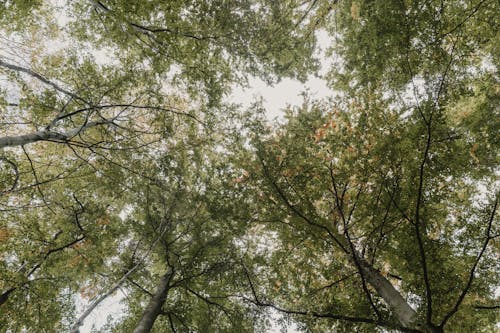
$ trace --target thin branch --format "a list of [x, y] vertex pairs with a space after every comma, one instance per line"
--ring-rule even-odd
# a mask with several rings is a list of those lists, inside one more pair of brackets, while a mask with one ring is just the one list
[[442, 34], [439, 38], [440, 39], [452, 33], [458, 29], [463, 25], [471, 18], [472, 18], [480, 8], [486, 1], [487, 0], [483, 0], [478, 3], [464, 20], [459, 23], [454, 27], [448, 31]]
[[56, 123], [60, 117], [60, 116], [64, 114], [67, 107], [71, 102], [73, 99], [73, 97], [72, 97], [68, 99], [68, 100], [63, 106], [56, 117], [44, 128], [48, 131], [49, 131], [51, 127], [53, 127]]
[[453, 54], [455, 50], [457, 42], [458, 42], [458, 38], [453, 41], [452, 49], [450, 53], [450, 59], [446, 66], [446, 67], [440, 81], [439, 87], [435, 101], [435, 107], [438, 107], [439, 103], [439, 99], [444, 88], [444, 84], [446, 79], [446, 77], [453, 62]]
[[[140, 33], [144, 34], [149, 37], [157, 33], [167, 33], [178, 36], [194, 39], [198, 41], [209, 40], [215, 40], [219, 38], [218, 36], [199, 36], [192, 33], [186, 32], [175, 31], [171, 29], [163, 27], [161, 28], [144, 26], [135, 22], [125, 21], [123, 22], [127, 24], [132, 28]], [[108, 14], [114, 14], [111, 9], [103, 4], [102, 2], [94, 0], [90, 0], [96, 9], [99, 9]]]
[[79, 333], [79, 327], [84, 324], [82, 323], [98, 305], [118, 289], [119, 289], [124, 282], [139, 268], [149, 255], [154, 247], [163, 236], [167, 229], [160, 225], [158, 230], [161, 230], [157, 238], [153, 241], [151, 245], [140, 261], [134, 266], [125, 273], [110, 289], [102, 295], [89, 306], [77, 319], [73, 325], [70, 333]]
[[461, 304], [468, 292], [472, 285], [474, 279], [474, 275], [477, 267], [491, 239], [491, 231], [495, 215], [498, 207], [499, 195], [497, 194], [491, 214], [488, 221], [488, 225], [486, 231], [485, 240], [481, 249], [477, 256], [471, 269], [469, 275], [467, 282], [458, 299], [453, 308], [446, 314], [441, 323], [439, 327], [443, 328], [451, 317], [458, 311]]
[[195, 296], [200, 299], [208, 305], [212, 305], [218, 307], [216, 308], [220, 308], [223, 313], [227, 316], [229, 320], [231, 320], [231, 316], [228, 310], [222, 305], [214, 301], [213, 301], [208, 297], [206, 297], [188, 287], [186, 287], [186, 289], [187, 291]]
[[121, 103], [117, 103], [115, 104], [110, 104], [98, 105], [86, 108], [82, 108], [69, 113], [65, 114], [58, 115], [55, 119], [56, 121], [64, 119], [75, 115], [80, 113], [85, 112], [92, 110], [97, 110], [113, 108], [131, 108], [140, 109], [153, 110], [172, 113], [178, 115], [186, 116], [196, 121], [201, 124], [206, 125], [202, 121], [195, 116], [191, 114], [176, 110], [172, 107], [167, 107], [169, 108], [164, 107], [149, 105], [144, 105]]
[[132, 285], [136, 287], [144, 293], [150, 296], [151, 297], [153, 297], [153, 294], [149, 291], [147, 290], [132, 279], [133, 278], [127, 277], [127, 281], [132, 284]]
[[[32, 267], [25, 277], [26, 279], [33, 275], [50, 256], [55, 253], [63, 251], [65, 249], [70, 247], [83, 240], [86, 237], [83, 235], [74, 240], [63, 245], [49, 250], [45, 253], [42, 259]], [[6, 302], [9, 298], [10, 294], [15, 291], [20, 287], [24, 286], [27, 282], [21, 285], [15, 286], [10, 288], [4, 292], [0, 295], [0, 306]], [[21, 272], [25, 272], [24, 264], [21, 268]], [[58, 233], [55, 237], [56, 237], [60, 234]]]
[[425, 287], [426, 299], [427, 306], [426, 309], [426, 318], [427, 324], [432, 325], [432, 293], [430, 285], [426, 256], [421, 229], [421, 217], [420, 215], [423, 197], [424, 185], [424, 179], [425, 169], [431, 145], [431, 136], [432, 134], [431, 129], [432, 113], [426, 122], [427, 132], [427, 136], [425, 148], [421, 163], [419, 169], [418, 188], [417, 193], [415, 213], [415, 223], [414, 223], [421, 265]]
[[278, 185], [274, 180], [270, 174], [269, 171], [260, 155], [259, 158], [266, 177], [287, 207], [296, 215], [306, 222], [311, 225], [321, 229], [327, 232], [328, 234], [334, 241], [344, 252], [349, 253], [345, 247], [333, 233], [330, 229], [323, 225], [316, 223], [311, 220], [300, 211], [296, 206], [291, 203]]
[[54, 213], [55, 213], [50, 206], [50, 205], [46, 200], [45, 196], [40, 186], [40, 182], [32, 160], [25, 148], [23, 144], [21, 147], [23, 151], [24, 154], [28, 160], [34, 177], [36, 182], [36, 187], [41, 197], [43, 202], [46, 204], [48, 209]]
[[56, 90], [65, 94], [77, 100], [84, 102], [85, 104], [89, 104], [88, 102], [79, 96], [61, 87], [55, 83], [47, 79], [41, 75], [30, 69], [7, 63], [0, 59], [0, 66], [8, 69], [27, 74], [52, 87]]
[[[358, 258], [358, 251], [356, 250], [352, 241], [348, 230], [349, 228], [348, 224], [351, 217], [355, 208], [355, 203], [353, 206], [349, 214], [348, 220], [346, 218], [343, 209], [344, 204], [342, 199], [344, 198], [347, 186], [347, 183], [342, 194], [340, 198], [332, 166], [330, 164], [330, 176], [332, 184], [334, 190], [334, 194], [336, 202], [336, 206], [343, 223], [344, 234], [350, 248], [350, 255], [353, 260], [356, 267], [360, 276], [364, 293], [371, 307], [375, 313], [378, 319], [380, 320], [381, 314], [374, 303], [370, 292], [367, 287], [366, 280], [364, 273]], [[358, 199], [361, 192], [361, 187], [357, 194], [356, 203]]]
[[356, 274], [356, 272], [352, 272], [354, 273], [351, 273], [342, 277], [342, 278], [336, 280], [315, 290], [314, 291], [314, 292], [318, 292], [325, 289], [328, 289], [350, 278]]
[[167, 313], [168, 321], [169, 321], [169, 325], [173, 333], [177, 333], [177, 331], [174, 325], [173, 320], [171, 314], [172, 313]]
[[45, 253], [45, 254], [41, 261], [38, 263], [28, 272], [27, 277], [30, 277], [34, 272], [40, 268], [42, 264], [48, 257], [54, 253], [56, 253], [64, 250], [76, 244], [85, 239], [85, 235], [81, 235], [72, 241], [56, 248], [51, 249]]
[[500, 309], [500, 305], [494, 305], [490, 306], [482, 305], [478, 305], [473, 307], [476, 309], [485, 310], [493, 310]]
[[[406, 39], [406, 43], [404, 52], [405, 54], [405, 59], [407, 67], [408, 72], [413, 90], [413, 94], [415, 101], [417, 109], [425, 124], [429, 123], [428, 122], [422, 109], [420, 101], [418, 95], [418, 90], [414, 80], [415, 75], [413, 71], [410, 59], [410, 29], [407, 15], [405, 14]], [[406, 10], [404, 1], [399, 1], [402, 7], [402, 11], [404, 14]]]

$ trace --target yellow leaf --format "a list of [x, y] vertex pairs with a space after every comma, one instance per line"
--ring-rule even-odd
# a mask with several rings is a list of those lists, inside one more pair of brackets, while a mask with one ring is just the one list
[[351, 6], [351, 16], [353, 19], [354, 20], [358, 20], [359, 18], [360, 11], [359, 4], [357, 2], [353, 2]]
[[475, 153], [476, 149], [477, 151], [478, 145], [476, 144], [474, 144], [470, 150], [470, 154], [476, 164], [479, 164], [480, 162], [478, 158]]
[[6, 228], [0, 228], [0, 240], [1, 242], [6, 241], [10, 238], [10, 231]]

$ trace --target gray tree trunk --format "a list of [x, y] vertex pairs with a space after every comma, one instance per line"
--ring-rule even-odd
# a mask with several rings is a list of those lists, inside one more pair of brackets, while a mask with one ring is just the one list
[[67, 139], [67, 136], [63, 134], [49, 131], [38, 131], [33, 133], [22, 135], [14, 136], [10, 136], [0, 137], [0, 148], [16, 146], [20, 146], [39, 141], [53, 140], [56, 141], [63, 141]]
[[153, 327], [154, 323], [161, 311], [167, 297], [169, 289], [170, 288], [169, 283], [173, 275], [173, 272], [169, 270], [165, 275], [163, 275], [157, 288], [146, 308], [144, 312], [142, 317], [133, 332], [134, 333], [149, 333]]
[[48, 130], [43, 130], [27, 134], [15, 136], [8, 136], [0, 137], [0, 148], [16, 146], [21, 146], [39, 141], [57, 141], [61, 142], [68, 141], [82, 133], [86, 130], [93, 127], [113, 124], [113, 120], [104, 120], [98, 121], [89, 122], [79, 127], [73, 128], [64, 133], [62, 132], [56, 132]]
[[379, 272], [375, 269], [362, 258], [357, 258], [363, 272], [364, 277], [368, 283], [372, 286], [391, 308], [399, 321], [404, 326], [410, 328], [416, 328], [415, 325], [417, 319], [417, 315], [416, 311], [412, 309], [406, 301], [390, 282]]

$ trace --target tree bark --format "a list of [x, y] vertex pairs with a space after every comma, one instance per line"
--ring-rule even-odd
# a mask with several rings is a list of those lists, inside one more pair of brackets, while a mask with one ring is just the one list
[[43, 131], [38, 131], [33, 133], [22, 135], [14, 136], [10, 136], [0, 137], [0, 148], [16, 146], [20, 146], [39, 141], [54, 140], [59, 141], [68, 139], [64, 134], [48, 131]]
[[0, 67], [7, 68], [14, 71], [25, 73], [52, 87], [56, 90], [65, 94], [71, 97], [76, 100], [79, 100], [83, 102], [88, 103], [84, 99], [69, 91], [63, 88], [34, 71], [28, 68], [21, 67], [14, 64], [8, 63], [0, 59]]
[[[429, 333], [444, 333], [443, 327], [437, 326], [432, 323], [427, 323], [419, 322], [417, 312], [413, 309], [396, 289], [384, 276], [356, 252], [357, 257], [356, 258], [361, 267], [362, 273], [365, 279], [377, 292], [380, 297], [382, 297], [392, 310], [400, 323], [404, 327], [418, 331]], [[352, 260], [354, 260], [354, 258], [351, 254]]]
[[11, 288], [1, 294], [0, 297], [0, 306], [4, 304], [8, 299], [11, 293], [17, 289], [15, 288]]
[[123, 283], [131, 274], [135, 272], [142, 262], [139, 262], [131, 269], [118, 280], [106, 293], [101, 296], [88, 307], [76, 321], [71, 330], [70, 333], [79, 333], [79, 328], [83, 323], [83, 322], [97, 306], [118, 289]]
[[89, 122], [82, 126], [70, 129], [65, 133], [55, 132], [47, 130], [43, 130], [27, 134], [15, 136], [10, 136], [0, 137], [0, 149], [6, 147], [21, 146], [39, 141], [57, 141], [61, 142], [68, 141], [75, 137], [86, 130], [90, 128], [98, 126], [105, 125], [113, 124], [113, 120], [105, 120], [101, 121]]
[[153, 326], [155, 321], [160, 313], [167, 297], [170, 286], [169, 284], [171, 279], [173, 275], [173, 271], [169, 270], [165, 275], [163, 275], [157, 288], [151, 299], [148, 304], [141, 318], [133, 332], [134, 333], [146, 333], [150, 332]]
[[417, 315], [416, 311], [412, 309], [406, 301], [390, 282], [367, 262], [362, 258], [357, 258], [366, 280], [377, 292], [391, 308], [399, 321], [404, 326], [410, 328], [417, 328], [416, 325]]

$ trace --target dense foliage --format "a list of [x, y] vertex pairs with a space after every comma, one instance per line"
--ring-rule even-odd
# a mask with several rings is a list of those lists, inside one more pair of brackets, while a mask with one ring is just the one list
[[[108, 322], [102, 332], [266, 332], [277, 321], [285, 327], [292, 322], [303, 332], [492, 332], [498, 324], [498, 236], [498, 153], [500, 127], [498, 1], [322, 1], [268, 0], [216, 1], [3, 1], [0, 6], [0, 332], [77, 332], [89, 314], [119, 289], [123, 294], [124, 316]], [[270, 124], [259, 102], [246, 110], [225, 101], [233, 85], [245, 85], [249, 76], [258, 76], [273, 84], [285, 76], [304, 80], [318, 69], [316, 32], [327, 30], [332, 41], [329, 54], [333, 60], [326, 78], [338, 97], [320, 101], [305, 97], [302, 106], [289, 106], [282, 121]]]

